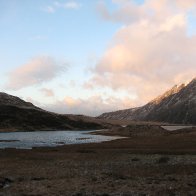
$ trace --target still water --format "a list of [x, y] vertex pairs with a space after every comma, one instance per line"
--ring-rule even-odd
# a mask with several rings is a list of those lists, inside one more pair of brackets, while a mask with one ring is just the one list
[[195, 127], [196, 126], [180, 126], [173, 125], [169, 126], [160, 126], [163, 128], [168, 131], [174, 131], [183, 129], [187, 129]]
[[15, 148], [26, 149], [30, 149], [33, 147], [52, 147], [71, 144], [93, 143], [98, 143], [106, 141], [109, 141], [121, 138], [122, 137], [112, 136], [93, 135], [89, 133], [93, 131], [37, 131], [33, 132], [20, 132], [4, 133], [0, 133], [0, 148]]

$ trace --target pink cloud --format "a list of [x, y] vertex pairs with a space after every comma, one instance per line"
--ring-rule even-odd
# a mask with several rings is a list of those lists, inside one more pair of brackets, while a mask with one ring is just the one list
[[[110, 46], [105, 52], [92, 71], [93, 77], [84, 85], [89, 88], [95, 88], [99, 86], [111, 88], [115, 90], [126, 90], [130, 93], [136, 93], [140, 102], [145, 103], [177, 83], [186, 82], [196, 76], [196, 57], [195, 53], [196, 49], [196, 36], [187, 36], [187, 30], [188, 22], [187, 15], [189, 11], [195, 7], [196, 3], [195, 1], [187, 1], [187, 3], [183, 3], [183, 1], [155, 0], [144, 1], [146, 2], [142, 5], [134, 5], [128, 1], [115, 1], [120, 7], [112, 13], [108, 12], [106, 7], [103, 8], [109, 13], [109, 20], [116, 21], [122, 21], [125, 25], [117, 31], [112, 40]], [[130, 17], [130, 13], [136, 16], [134, 17]], [[136, 12], [132, 12], [132, 9], [136, 9]], [[125, 11], [125, 6], [129, 10]]]
[[57, 101], [53, 104], [47, 105], [45, 105], [45, 109], [50, 111], [65, 114], [82, 114], [92, 116], [96, 116], [101, 114], [104, 112], [112, 111], [124, 108], [128, 108], [133, 106], [134, 104], [133, 105], [134, 100], [132, 100], [126, 97], [122, 99], [119, 98], [109, 97], [105, 99], [98, 95], [96, 95], [85, 99], [66, 97], [62, 100]]
[[133, 22], [138, 20], [144, 14], [143, 7], [144, 6], [140, 6], [140, 7], [132, 1], [128, 1], [125, 0], [121, 1], [113, 1], [118, 4], [120, 8], [112, 12], [107, 9], [106, 5], [103, 1], [99, 3], [98, 2], [97, 9], [98, 11], [104, 20], [112, 21], [115, 22], [115, 21], [127, 23]]
[[47, 56], [42, 56], [34, 58], [27, 63], [18, 67], [14, 70], [9, 73], [8, 76], [8, 82], [6, 86], [8, 89], [13, 90], [18, 90], [22, 88], [40, 84], [50, 81], [66, 70], [67, 66], [67, 65], [64, 64], [56, 61], [56, 60], [51, 57]]

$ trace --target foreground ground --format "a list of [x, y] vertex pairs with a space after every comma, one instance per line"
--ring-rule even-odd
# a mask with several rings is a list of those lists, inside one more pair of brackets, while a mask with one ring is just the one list
[[131, 128], [115, 129], [103, 134], [110, 135], [119, 135], [127, 136], [128, 138], [97, 144], [70, 145], [56, 148], [47, 148], [28, 150], [18, 150], [12, 149], [0, 150], [0, 195], [26, 195], [30, 196], [45, 195], [49, 195], [53, 196], [58, 195], [114, 195], [138, 195], [142, 196], [147, 195], [171, 195], [196, 195], [196, 130], [174, 132], [170, 134], [157, 127], [129, 127]]

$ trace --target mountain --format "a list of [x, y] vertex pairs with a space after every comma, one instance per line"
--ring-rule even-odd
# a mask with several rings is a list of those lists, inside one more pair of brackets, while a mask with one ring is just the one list
[[0, 92], [0, 105], [14, 106], [22, 108], [35, 109], [41, 110], [41, 109], [33, 105], [32, 103], [28, 102], [25, 101], [15, 96], [10, 95], [2, 92]]
[[95, 118], [79, 115], [62, 115], [46, 111], [40, 108], [35, 106], [31, 103], [23, 100], [17, 97], [0, 92], [0, 131], [16, 131], [20, 130], [24, 131], [45, 130], [86, 130], [97, 129], [108, 128], [110, 125], [102, 122], [102, 121]]
[[194, 78], [188, 85], [182, 84], [179, 86], [176, 85], [162, 95], [153, 100], [145, 105], [141, 107], [134, 108], [112, 112], [102, 114], [97, 118], [102, 119], [107, 119], [120, 120], [124, 119], [128, 120], [147, 121], [151, 121], [164, 122], [182, 124], [196, 124], [196, 78]]

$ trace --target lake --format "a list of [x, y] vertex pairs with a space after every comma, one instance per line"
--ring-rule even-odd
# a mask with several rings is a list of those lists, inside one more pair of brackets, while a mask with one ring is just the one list
[[16, 132], [4, 133], [0, 133], [0, 148], [2, 149], [7, 148], [28, 149], [32, 149], [32, 147], [52, 147], [66, 145], [73, 144], [94, 143], [98, 143], [106, 141], [109, 141], [121, 138], [123, 137], [111, 136], [95, 135], [89, 134], [93, 131], [36, 131], [34, 132]]
[[171, 126], [160, 126], [163, 128], [168, 131], [174, 131], [183, 129], [187, 129], [195, 127], [196, 126], [185, 126], [177, 125], [179, 126], [173, 125], [169, 125]]

